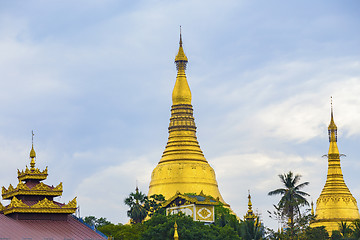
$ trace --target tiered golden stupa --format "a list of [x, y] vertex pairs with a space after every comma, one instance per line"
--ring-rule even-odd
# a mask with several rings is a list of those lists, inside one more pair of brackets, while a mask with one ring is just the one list
[[330, 145], [328, 155], [328, 171], [326, 183], [316, 203], [316, 218], [315, 222], [311, 224], [311, 227], [324, 226], [330, 234], [334, 230], [338, 230], [340, 221], [349, 222], [360, 218], [356, 200], [352, 195], [344, 181], [340, 163], [340, 156], [337, 144], [337, 127], [335, 124], [333, 116], [333, 109], [331, 105], [331, 121], [328, 130]]
[[177, 76], [172, 95], [172, 102], [171, 115], [169, 127], [169, 136], [167, 144], [162, 156], [158, 164], [152, 173], [148, 196], [159, 194], [164, 195], [166, 199], [173, 197], [177, 192], [199, 194], [202, 190], [205, 195], [209, 195], [220, 201], [228, 206], [223, 199], [219, 191], [214, 170], [209, 164], [205, 158], [197, 140], [196, 133], [196, 128], [193, 115], [193, 108], [191, 104], [191, 93], [185, 73], [186, 67], [188, 60], [183, 50], [181, 34], [180, 32], [180, 44], [178, 53], [175, 59], [177, 70]]
[[8, 188], [2, 187], [2, 196], [4, 200], [11, 200], [10, 204], [4, 207], [0, 202], [0, 213], [11, 217], [15, 219], [24, 220], [41, 220], [45, 219], [50, 220], [66, 220], [69, 214], [74, 214], [77, 208], [76, 197], [66, 205], [55, 201], [52, 199], [55, 197], [61, 196], [63, 191], [62, 183], [60, 182], [56, 187], [47, 185], [40, 181], [47, 179], [48, 173], [47, 167], [42, 171], [35, 167], [35, 162], [36, 154], [32, 145], [30, 153], [30, 170], [26, 165], [26, 169], [22, 171], [18, 171], [18, 178], [19, 182], [15, 188], [10, 184]]

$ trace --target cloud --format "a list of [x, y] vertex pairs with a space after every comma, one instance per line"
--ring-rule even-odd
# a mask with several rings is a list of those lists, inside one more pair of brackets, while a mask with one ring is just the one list
[[124, 204], [124, 200], [129, 194], [135, 190], [136, 184], [138, 184], [140, 190], [145, 194], [147, 194], [148, 183], [150, 182], [151, 171], [154, 166], [146, 156], [134, 158], [130, 161], [123, 162], [117, 165], [109, 166], [102, 170], [92, 174], [81, 180], [74, 192], [77, 194], [82, 216], [93, 215], [99, 217], [105, 217], [109, 220], [115, 223], [120, 222], [125, 224], [128, 220], [126, 213], [128, 207]]

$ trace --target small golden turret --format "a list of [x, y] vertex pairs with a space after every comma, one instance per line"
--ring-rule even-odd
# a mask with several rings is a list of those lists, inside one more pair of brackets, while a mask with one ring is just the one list
[[175, 220], [174, 229], [175, 229], [174, 232], [174, 240], [179, 240], [179, 238], [177, 228], [177, 224]]
[[334, 117], [332, 103], [331, 104], [331, 119], [328, 127], [329, 141], [328, 164], [328, 170], [326, 183], [316, 203], [316, 212], [315, 210], [316, 218], [310, 227], [325, 226], [330, 233], [334, 230], [338, 230], [338, 224], [342, 221], [347, 223], [360, 218], [356, 200], [351, 193], [344, 181], [340, 163], [340, 156], [337, 144], [337, 127], [334, 121]]
[[250, 220], [254, 221], [256, 219], [256, 215], [253, 213], [252, 206], [250, 191], [249, 190], [248, 199], [248, 209], [247, 213], [244, 217], [244, 220]]
[[197, 140], [196, 133], [196, 127], [193, 115], [193, 108], [191, 104], [191, 93], [185, 73], [186, 67], [188, 60], [184, 52], [181, 31], [180, 36], [179, 49], [175, 59], [177, 70], [177, 75], [175, 85], [172, 94], [172, 102], [170, 122], [168, 129], [169, 133], [168, 142], [161, 158], [158, 164], [152, 173], [148, 195], [159, 194], [165, 195], [166, 200], [172, 197], [178, 192], [183, 193], [193, 193], [198, 194], [202, 191], [206, 194], [218, 199], [227, 206], [219, 191], [214, 171], [205, 158]]

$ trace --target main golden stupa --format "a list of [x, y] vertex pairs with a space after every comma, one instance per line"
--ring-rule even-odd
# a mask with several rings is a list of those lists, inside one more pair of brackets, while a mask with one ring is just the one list
[[339, 223], [342, 221], [347, 223], [360, 218], [356, 200], [352, 195], [344, 181], [340, 163], [340, 156], [337, 144], [337, 127], [335, 124], [333, 116], [333, 109], [331, 105], [331, 119], [328, 130], [330, 145], [328, 155], [328, 171], [326, 183], [316, 203], [316, 218], [315, 222], [311, 224], [311, 227], [324, 226], [330, 234], [334, 230], [339, 230]]
[[175, 59], [177, 70], [176, 82], [172, 94], [172, 102], [170, 123], [168, 128], [169, 134], [168, 142], [161, 158], [158, 164], [152, 173], [148, 195], [159, 194], [163, 194], [167, 200], [178, 192], [183, 193], [192, 193], [209, 195], [218, 199], [227, 206], [219, 191], [214, 170], [209, 164], [205, 158], [197, 140], [195, 123], [193, 115], [193, 108], [191, 104], [191, 93], [185, 73], [186, 67], [188, 60], [183, 50], [181, 34], [180, 32], [180, 44], [178, 53]]

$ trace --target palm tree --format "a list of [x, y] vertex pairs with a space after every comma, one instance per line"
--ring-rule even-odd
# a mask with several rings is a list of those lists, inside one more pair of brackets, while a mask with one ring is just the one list
[[302, 175], [295, 175], [290, 171], [287, 173], [278, 175], [281, 181], [284, 185], [284, 188], [280, 188], [275, 190], [268, 193], [269, 196], [276, 195], [280, 195], [282, 196], [278, 204], [278, 206], [281, 211], [282, 215], [288, 218], [291, 232], [293, 232], [294, 228], [294, 218], [296, 215], [300, 215], [300, 206], [309, 206], [309, 204], [305, 197], [310, 195], [307, 193], [299, 190], [301, 189], [309, 184], [309, 182], [306, 182], [298, 184]]
[[259, 240], [263, 239], [264, 235], [265, 235], [263, 226], [260, 222], [259, 217], [258, 217], [254, 220], [246, 220], [241, 222], [240, 225], [240, 236], [245, 240]]
[[129, 197], [124, 200], [124, 203], [130, 207], [130, 208], [127, 212], [127, 216], [131, 218], [131, 222], [134, 223], [140, 223], [147, 217], [148, 213], [147, 209], [144, 206], [148, 199], [146, 195], [139, 191], [137, 187], [135, 193], [130, 193]]
[[352, 237], [355, 239], [360, 239], [360, 219], [355, 220], [352, 224], [353, 228]]
[[343, 237], [345, 239], [349, 239], [350, 235], [352, 235], [353, 231], [352, 226], [352, 224], [349, 224], [346, 222], [341, 221], [339, 224], [339, 231]]

